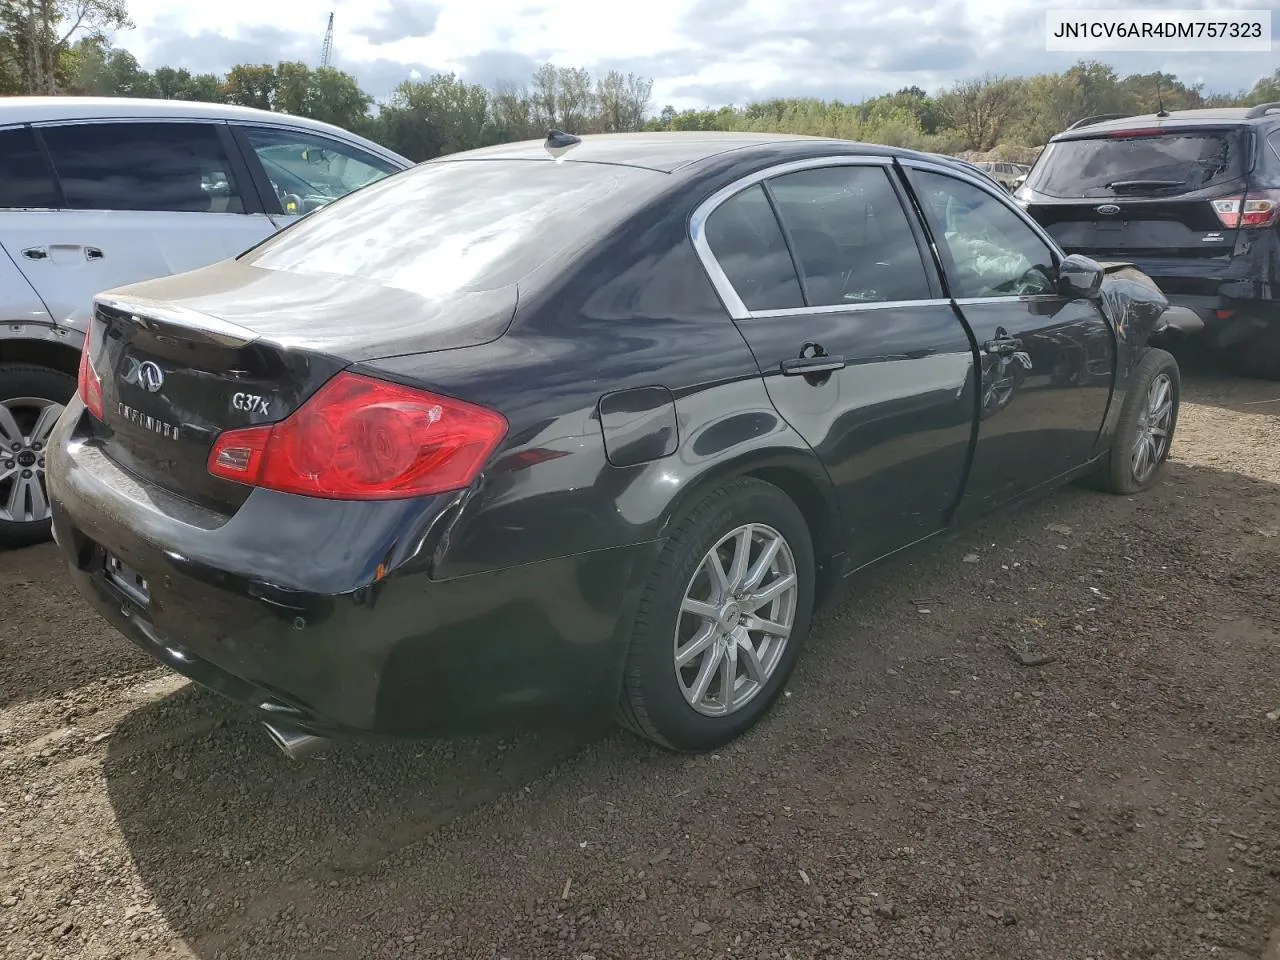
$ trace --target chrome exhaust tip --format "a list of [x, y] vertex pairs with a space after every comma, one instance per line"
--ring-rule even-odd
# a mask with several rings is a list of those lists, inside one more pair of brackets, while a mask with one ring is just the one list
[[272, 741], [289, 757], [294, 760], [301, 760], [328, 746], [332, 741], [326, 738], [277, 727], [269, 723], [263, 723]]

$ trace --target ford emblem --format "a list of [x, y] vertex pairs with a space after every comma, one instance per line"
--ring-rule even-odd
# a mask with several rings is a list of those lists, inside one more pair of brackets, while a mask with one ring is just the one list
[[1120, 211], [1120, 207], [1114, 204], [1104, 204], [1095, 208], [1097, 213], [1106, 216], [1111, 216], [1116, 214]]

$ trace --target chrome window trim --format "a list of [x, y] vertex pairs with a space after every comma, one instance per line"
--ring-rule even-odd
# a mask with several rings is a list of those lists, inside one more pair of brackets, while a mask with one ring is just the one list
[[932, 298], [928, 299], [859, 302], [795, 308], [752, 311], [746, 319], [763, 319], [783, 317], [829, 314], [843, 314], [853, 312], [868, 312], [885, 309], [900, 308], [947, 306], [952, 302], [945, 298]]
[[962, 298], [957, 298], [953, 301], [959, 306], [1008, 303], [1012, 301], [1028, 303], [1045, 302], [1062, 299], [1058, 294], [1036, 294], [1020, 295], [1015, 294], [1007, 296], [993, 296]]
[[752, 311], [747, 308], [721, 268], [706, 239], [706, 222], [719, 206], [742, 191], [775, 177], [804, 170], [834, 166], [876, 166], [887, 169], [894, 164], [894, 157], [869, 155], [832, 155], [784, 162], [750, 174], [720, 189], [699, 204], [690, 217], [689, 234], [697, 254], [706, 272], [732, 319], [742, 321], [765, 316], [791, 316], [866, 308], [886, 304], [865, 304], [788, 308], [780, 310]]
[[28, 125], [34, 129], [41, 130], [73, 126], [129, 124], [175, 124], [226, 125], [226, 120], [214, 118], [165, 115], [154, 117], [141, 116], [72, 118], [34, 121]]
[[1035, 234], [1048, 248], [1055, 259], [1055, 267], [1059, 266], [1066, 255], [1056, 243], [1031, 216], [1014, 201], [1012, 195], [1000, 188], [998, 184], [994, 184], [964, 170], [929, 161], [907, 157], [903, 157], [898, 160], [904, 167], [951, 177], [965, 182], [982, 190], [1009, 210]]

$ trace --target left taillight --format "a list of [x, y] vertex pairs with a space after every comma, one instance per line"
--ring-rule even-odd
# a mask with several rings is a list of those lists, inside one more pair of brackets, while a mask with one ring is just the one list
[[98, 420], [104, 419], [104, 405], [101, 380], [95, 369], [91, 358], [93, 343], [94, 325], [92, 321], [82, 349], [78, 374], [78, 393], [87, 410]]
[[385, 500], [437, 494], [466, 487], [475, 479], [508, 430], [505, 417], [484, 407], [344, 371], [333, 378], [292, 414], [275, 424], [231, 430], [218, 435], [206, 463], [211, 475], [247, 485], [313, 497], [344, 500]]

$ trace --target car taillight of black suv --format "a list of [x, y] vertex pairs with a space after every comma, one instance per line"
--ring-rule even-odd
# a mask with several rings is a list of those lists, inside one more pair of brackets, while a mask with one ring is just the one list
[[1155, 280], [1172, 303], [1193, 309], [1206, 324], [1200, 336], [1209, 345], [1235, 353], [1247, 372], [1280, 379], [1280, 102], [1248, 108], [1199, 109], [1129, 117], [1118, 116], [1088, 117], [1051, 139], [1014, 197], [1068, 253], [1081, 253], [1096, 259], [1130, 261]]

